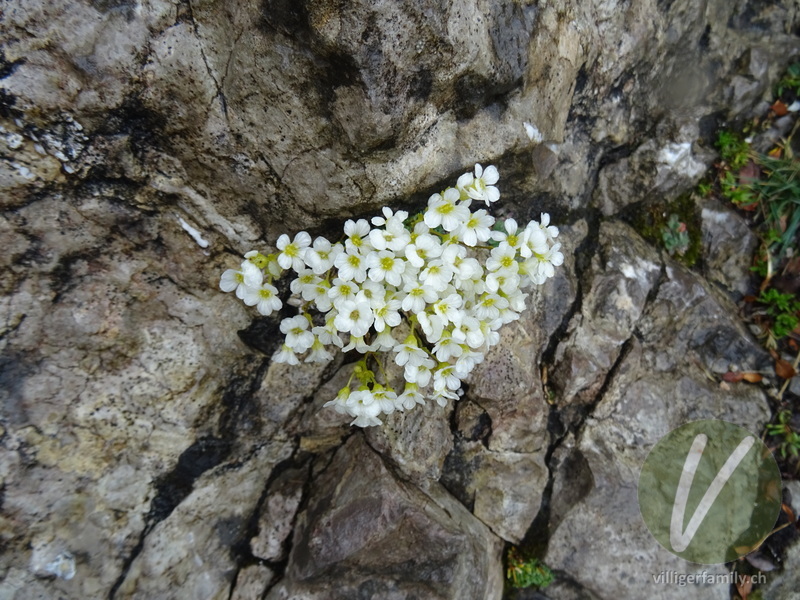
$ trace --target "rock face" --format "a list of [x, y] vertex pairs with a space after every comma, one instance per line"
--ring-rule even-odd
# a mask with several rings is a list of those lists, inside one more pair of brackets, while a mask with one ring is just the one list
[[[601, 571], [614, 552], [599, 553], [582, 519], [635, 519], [627, 496], [612, 495], [616, 485], [629, 492], [634, 466], [653, 439], [684, 419], [708, 416], [761, 423], [767, 416], [762, 391], [739, 383], [723, 394], [708, 377], [730, 366], [770, 370], [738, 323], [725, 290], [741, 294], [737, 274], [746, 260], [729, 257], [716, 207], [704, 207], [707, 275], [720, 289], [658, 255], [615, 217], [627, 207], [686, 191], [712, 159], [709, 140], [720, 121], [748, 115], [797, 49], [798, 6], [788, 0], [502, 2], [247, 0], [235, 2], [138, 0], [8, 1], [0, 14], [0, 419], [0, 598], [239, 598], [301, 594], [324, 598], [323, 581], [339, 581], [344, 597], [489, 598], [501, 594], [501, 544], [539, 535], [530, 524], [546, 522], [547, 554], [561, 581], [553, 593], [625, 597], [621, 584], [588, 582], [581, 560]], [[278, 319], [256, 318], [217, 290], [220, 273], [253, 247], [268, 249], [281, 232], [338, 230], [339, 221], [388, 204], [414, 206], [477, 161], [499, 166], [503, 198], [495, 211], [524, 220], [547, 210], [564, 230], [568, 260], [555, 279], [534, 294], [523, 320], [506, 328], [503, 345], [474, 374], [464, 399], [444, 410], [434, 405], [362, 437], [320, 406], [342, 385], [353, 365], [332, 364], [289, 368], [269, 361], [277, 343]], [[646, 540], [634, 530], [617, 541], [629, 547], [619, 577]], [[522, 121], [536, 126], [544, 142], [529, 139]], [[637, 597], [657, 593], [628, 580]]]
[[406, 598], [476, 598], [499, 599], [503, 590], [502, 575], [498, 567], [502, 542], [462, 505], [437, 485], [432, 485], [426, 493], [397, 479], [359, 435], [354, 435], [336, 454], [331, 464], [313, 484], [306, 509], [299, 517], [294, 536], [290, 565], [285, 577], [271, 591], [267, 598], [330, 598], [332, 592], [338, 597]]

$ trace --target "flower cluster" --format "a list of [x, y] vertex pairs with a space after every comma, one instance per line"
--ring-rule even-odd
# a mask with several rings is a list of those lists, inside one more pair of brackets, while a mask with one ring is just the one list
[[[525, 307], [525, 287], [543, 283], [563, 261], [556, 227], [549, 224], [549, 215], [542, 213], [541, 219], [520, 227], [513, 218], [497, 221], [478, 203], [488, 206], [499, 199], [497, 168], [479, 166], [459, 177], [456, 185], [430, 197], [426, 211], [410, 218], [407, 212], [383, 208], [381, 216], [345, 222], [343, 240], [335, 243], [300, 231], [293, 239], [284, 234], [277, 241], [278, 252], [267, 256], [255, 251], [248, 252], [239, 270], [225, 270], [220, 281], [221, 290], [232, 293], [263, 315], [269, 315], [283, 306], [273, 282], [287, 270], [294, 272], [289, 303], [300, 307], [300, 315], [282, 320], [280, 328], [286, 339], [273, 360], [290, 364], [331, 360], [330, 347], [364, 353], [347, 385], [327, 405], [354, 418], [352, 424], [364, 427], [382, 424], [378, 416], [398, 410], [409, 410], [431, 398], [444, 407], [449, 399], [458, 399], [462, 381], [484, 357], [487, 350], [499, 342], [499, 327], [518, 318]], [[384, 352], [404, 371], [405, 386], [400, 393], [391, 387], [380, 356]]]

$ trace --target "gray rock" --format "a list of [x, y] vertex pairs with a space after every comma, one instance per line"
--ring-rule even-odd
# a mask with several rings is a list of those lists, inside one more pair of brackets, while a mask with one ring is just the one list
[[[650, 449], [665, 433], [687, 422], [710, 417], [730, 421], [758, 433], [771, 415], [764, 392], [752, 385], [721, 386], [709, 369], [718, 358], [756, 371], [763, 362], [765, 353], [748, 335], [724, 298], [716, 298], [710, 285], [691, 272], [668, 259], [664, 279], [645, 311], [598, 405], [575, 440], [568, 438], [556, 455], [552, 513], [554, 520], [545, 562], [600, 598], [624, 597], [629, 589], [646, 590], [649, 598], [699, 597], [728, 598], [727, 586], [685, 588], [677, 586], [656, 585], [651, 579], [666, 569], [684, 573], [699, 571], [660, 547], [647, 530], [639, 514], [637, 498], [638, 473]], [[724, 572], [723, 567], [708, 567], [708, 572]]]
[[[573, 218], [618, 212], [649, 189], [672, 196], [691, 184], [698, 164], [708, 164], [696, 127], [723, 114], [732, 119], [750, 111], [798, 48], [795, 3], [573, 1], [557, 3], [388, 1], [231, 3], [104, 0], [67, 3], [10, 0], [0, 15], [0, 244], [0, 471], [3, 493], [1, 573], [3, 597], [104, 597], [179, 594], [226, 595], [240, 566], [230, 552], [240, 519], [251, 518], [270, 468], [254, 456], [295, 437], [303, 450], [325, 455], [351, 431], [333, 411], [321, 411], [338, 365], [285, 368], [259, 354], [272, 339], [240, 341], [235, 332], [270, 327], [217, 289], [220, 273], [251, 248], [269, 249], [280, 233], [331, 228], [331, 223], [389, 204], [416, 203], [477, 162], [499, 164], [505, 210], [525, 215], [534, 205]], [[465, 462], [495, 465], [503, 477], [485, 479], [486, 498], [474, 500], [484, 518], [511, 540], [519, 538], [536, 509], [545, 475], [541, 457], [549, 442], [539, 361], [573, 304], [577, 280], [566, 272], [544, 287], [552, 302], [535, 298], [529, 324], [510, 330], [508, 341], [475, 381], [472, 400], [491, 420], [491, 433], [475, 439], [463, 429]], [[412, 445], [410, 417], [397, 438], [371, 439], [406, 477], [435, 481], [447, 446], [446, 420], [427, 419], [429, 456]], [[707, 359], [746, 361], [735, 336], [701, 338], [683, 328], [667, 341]], [[487, 534], [466, 518], [453, 526], [464, 548]], [[230, 515], [217, 539], [192, 511], [211, 522]], [[524, 492], [515, 491], [511, 476], [519, 470], [532, 475]], [[544, 136], [541, 146], [526, 137], [523, 120], [534, 124]], [[408, 506], [429, 502], [428, 496], [410, 494]]]
[[[122, 597], [139, 598], [153, 597], [190, 598], [228, 598], [236, 571], [234, 556], [228, 550], [233, 546], [242, 542], [251, 516], [255, 511], [268, 477], [275, 465], [290, 456], [293, 447], [288, 443], [275, 441], [264, 445], [244, 464], [223, 465], [199, 479], [188, 497], [145, 538], [141, 552], [136, 556], [117, 591]], [[226, 496], [237, 501], [225, 501]]]
[[295, 597], [329, 598], [332, 586], [340, 598], [404, 598], [412, 595], [429, 598], [500, 598], [502, 591], [501, 542], [460, 504], [435, 483], [425, 492], [396, 478], [359, 435], [354, 435], [337, 451], [331, 464], [313, 482], [307, 508], [299, 515], [286, 574], [269, 592], [267, 599]]
[[291, 533], [294, 522], [303, 494], [303, 490], [308, 478], [308, 469], [289, 469], [279, 474], [267, 491], [267, 496], [261, 508], [258, 520], [258, 534], [250, 540], [250, 547], [253, 555], [257, 558], [268, 561], [277, 562], [286, 558], [286, 541]]
[[783, 562], [783, 568], [763, 589], [764, 597], [773, 600], [796, 600], [800, 599], [800, 569], [800, 543], [796, 543], [788, 549]]
[[739, 215], [733, 210], [714, 200], [705, 200], [700, 204], [703, 247], [704, 268], [706, 276], [709, 280], [719, 284], [738, 300], [748, 293], [753, 291], [750, 286], [752, 257], [758, 243], [758, 239]]
[[557, 392], [557, 404], [564, 412], [568, 421], [575, 421], [577, 410], [592, 403], [621, 352], [624, 344], [631, 336], [643, 312], [648, 296], [660, 277], [662, 265], [657, 252], [650, 246], [629, 226], [616, 222], [600, 224], [597, 252], [593, 256], [589, 273], [584, 282], [580, 311], [572, 317], [565, 339], [559, 343], [555, 358], [556, 366], [550, 379]]
[[268, 567], [260, 564], [251, 565], [240, 570], [236, 578], [235, 586], [229, 600], [261, 600], [273, 579], [274, 575], [273, 571]]

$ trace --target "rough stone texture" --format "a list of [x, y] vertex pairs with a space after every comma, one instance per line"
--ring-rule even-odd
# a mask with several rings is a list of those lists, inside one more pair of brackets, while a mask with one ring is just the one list
[[250, 540], [250, 547], [253, 555], [259, 559], [275, 562], [285, 559], [287, 553], [286, 542], [291, 533], [293, 523], [303, 496], [303, 489], [308, 477], [308, 469], [289, 469], [279, 475], [268, 488], [266, 501], [262, 505], [258, 520], [258, 534]]
[[776, 600], [796, 600], [800, 599], [800, 569], [800, 544], [796, 544], [788, 550], [784, 561], [782, 574], [771, 581], [764, 589], [764, 597]]
[[[338, 364], [289, 368], [268, 362], [275, 345], [278, 319], [257, 319], [217, 288], [219, 274], [252, 247], [268, 248], [285, 230], [331, 231], [338, 222], [387, 203], [415, 205], [477, 161], [499, 165], [504, 201], [495, 210], [526, 219], [548, 209], [559, 226], [574, 220], [579, 257], [532, 299], [535, 308], [505, 334], [508, 344], [490, 356], [455, 414], [450, 442], [442, 416], [427, 419], [429, 455], [412, 446], [414, 419], [398, 424], [398, 437], [370, 438], [404, 477], [420, 481], [453, 516], [465, 513], [435, 482], [440, 470], [454, 492], [508, 540], [520, 539], [536, 511], [547, 476], [543, 459], [551, 441], [540, 362], [550, 363], [573, 306], [589, 285], [571, 270], [583, 271], [602, 217], [654, 195], [677, 195], [710, 163], [709, 140], [719, 122], [748, 114], [797, 50], [798, 7], [792, 2], [653, 0], [405, 2], [142, 0], [9, 0], [0, 14], [0, 357], [1, 597], [161, 597], [167, 594], [227, 595], [238, 571], [235, 595], [247, 596], [251, 585], [272, 585], [245, 552], [260, 510], [275, 463], [297, 449], [326, 457], [350, 432], [341, 416], [321, 409], [348, 372]], [[682, 326], [664, 338], [675, 354], [654, 354], [665, 368], [690, 351], [712, 372], [740, 362], [729, 307], [712, 332]], [[452, 531], [465, 547], [489, 535], [464, 514]], [[442, 459], [450, 444], [474, 470], [459, 484]], [[649, 337], [687, 311], [676, 295], [675, 309], [652, 315]], [[536, 145], [526, 136], [522, 121], [534, 123], [547, 143]], [[430, 496], [408, 491], [409, 510], [421, 510]], [[694, 370], [681, 389], [707, 391]], [[454, 582], [441, 597], [472, 597]], [[675, 289], [695, 299], [690, 276]], [[514, 478], [528, 472], [524, 494]]]
[[299, 515], [286, 575], [268, 594], [268, 600], [302, 597], [312, 599], [331, 598], [331, 585], [340, 598], [469, 598], [499, 599], [502, 591], [501, 541], [436, 483], [425, 492], [396, 478], [360, 435], [354, 435], [337, 452], [332, 462], [314, 481], [306, 509]]
[[274, 575], [273, 571], [264, 565], [257, 564], [251, 565], [240, 570], [237, 576], [235, 586], [231, 595], [231, 600], [261, 600], [273, 579]]
[[[137, 598], [170, 597], [175, 598], [228, 598], [236, 569], [236, 558], [229, 550], [242, 541], [251, 515], [255, 510], [263, 489], [264, 481], [276, 464], [290, 456], [292, 446], [286, 442], [274, 442], [257, 450], [251, 460], [242, 465], [222, 465], [215, 471], [197, 481], [192, 492], [167, 519], [157, 525], [145, 538], [143, 548], [130, 567], [117, 592], [124, 597]], [[226, 495], [236, 502], [220, 502]]]
[[704, 252], [704, 268], [708, 279], [719, 284], [738, 300], [748, 293], [752, 293], [751, 276], [752, 256], [759, 243], [757, 238], [744, 221], [735, 211], [715, 201], [703, 201], [700, 206]]
[[[668, 259], [664, 278], [636, 328], [598, 404], [576, 438], [568, 438], [556, 454], [554, 491], [551, 500], [551, 535], [545, 562], [555, 569], [564, 570], [577, 585], [601, 598], [626, 597], [628, 589], [647, 589], [648, 597], [660, 598], [707, 597], [728, 598], [727, 586], [687, 588], [651, 584], [650, 578], [666, 568], [691, 573], [691, 566], [655, 544], [639, 515], [637, 488], [639, 471], [650, 449], [664, 434], [686, 422], [707, 418], [724, 419], [758, 433], [771, 415], [764, 393], [755, 385], [722, 386], [712, 373], [733, 363], [751, 371], [765, 368], [769, 361], [764, 352], [731, 315], [736, 314], [725, 299], [715, 297], [711, 284]], [[724, 571], [722, 566], [710, 570]]]
[[602, 223], [598, 234], [597, 251], [593, 256], [586, 289], [583, 294], [580, 310], [571, 320], [566, 335], [557, 348], [555, 359], [558, 366], [554, 371], [551, 380], [557, 392], [559, 407], [566, 408], [567, 421], [576, 421], [581, 408], [593, 401], [619, 356], [624, 344], [630, 337], [642, 313], [649, 294], [660, 277], [661, 265], [658, 253], [629, 227], [619, 222]]

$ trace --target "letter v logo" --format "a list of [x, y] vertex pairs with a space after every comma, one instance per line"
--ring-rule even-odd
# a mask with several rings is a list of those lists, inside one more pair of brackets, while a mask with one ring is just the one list
[[644, 523], [657, 542], [671, 553], [685, 560], [706, 565], [721, 564], [735, 560], [759, 545], [774, 527], [780, 511], [782, 483], [779, 469], [771, 452], [759, 438], [742, 427], [719, 420], [703, 420], [688, 423], [668, 433], [655, 443], [644, 462], [639, 478], [638, 503]]
[[674, 552], [682, 552], [688, 547], [711, 507], [737, 467], [756, 441], [753, 436], [749, 436], [742, 440], [726, 461], [706, 491], [691, 517], [685, 531], [682, 529], [684, 521], [685, 511], [697, 467], [702, 457], [708, 438], [705, 434], [698, 434], [695, 438], [687, 456], [676, 492], [670, 525], [670, 542]]

